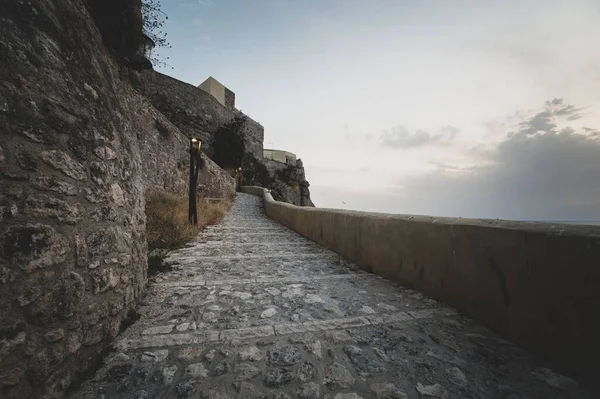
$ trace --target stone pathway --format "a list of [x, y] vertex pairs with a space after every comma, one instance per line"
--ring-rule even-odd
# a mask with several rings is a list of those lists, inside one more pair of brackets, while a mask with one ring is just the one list
[[71, 397], [76, 398], [278, 398], [318, 398], [341, 399], [376, 398], [590, 398], [595, 397], [574, 381], [545, 368], [526, 352], [497, 336], [488, 329], [448, 307], [409, 289], [360, 270], [353, 264], [307, 240], [266, 217], [257, 197], [239, 194], [231, 212], [220, 225], [207, 229], [186, 248], [171, 253], [167, 260], [175, 265], [173, 270], [152, 279], [145, 302], [139, 307], [141, 318], [115, 341], [116, 351], [107, 358], [103, 367]]

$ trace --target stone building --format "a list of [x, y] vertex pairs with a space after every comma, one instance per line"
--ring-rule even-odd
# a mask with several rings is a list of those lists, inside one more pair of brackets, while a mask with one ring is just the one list
[[263, 149], [263, 157], [267, 159], [272, 160], [290, 165], [296, 165], [297, 158], [295, 154], [287, 151], [282, 150], [268, 149]]
[[211, 76], [198, 86], [199, 88], [215, 97], [220, 104], [228, 107], [235, 108], [235, 93], [230, 90], [218, 81]]

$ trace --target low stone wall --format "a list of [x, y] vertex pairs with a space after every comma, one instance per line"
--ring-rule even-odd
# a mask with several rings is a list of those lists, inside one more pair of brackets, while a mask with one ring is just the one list
[[432, 298], [448, 303], [550, 361], [563, 371], [585, 379], [593, 379], [600, 360], [600, 235], [600, 227], [543, 224], [535, 223], [395, 215], [300, 207], [274, 201], [266, 190], [256, 187], [242, 187], [243, 192], [263, 196], [267, 215], [308, 238], [348, 258], [372, 272], [421, 291]]

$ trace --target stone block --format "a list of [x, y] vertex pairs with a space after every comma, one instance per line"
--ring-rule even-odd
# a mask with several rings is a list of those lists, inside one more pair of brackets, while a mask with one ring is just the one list
[[69, 156], [67, 153], [57, 150], [49, 150], [41, 152], [41, 158], [51, 166], [73, 179], [83, 181], [87, 179], [87, 174], [83, 165]]
[[10, 227], [4, 234], [1, 239], [3, 250], [3, 256], [11, 267], [18, 267], [29, 272], [41, 268], [48, 267], [65, 261], [70, 251], [70, 247], [64, 237], [57, 232], [54, 228], [48, 225], [40, 224], [25, 224]]
[[63, 340], [65, 335], [64, 330], [59, 328], [54, 330], [48, 331], [45, 335], [44, 333], [44, 338], [47, 342], [52, 343], [54, 343]]
[[21, 169], [28, 171], [37, 171], [38, 167], [38, 164], [36, 159], [31, 153], [27, 152], [20, 152], [17, 156], [17, 162]]
[[37, 175], [32, 180], [32, 184], [37, 188], [41, 190], [50, 191], [56, 192], [62, 194], [69, 196], [73, 196], [77, 195], [77, 188], [73, 184], [60, 180], [54, 176], [46, 175]]
[[102, 146], [95, 148], [93, 151], [95, 155], [99, 158], [103, 160], [112, 160], [116, 158], [117, 156], [115, 151], [111, 148], [107, 146]]
[[28, 197], [25, 202], [24, 213], [31, 214], [37, 217], [58, 219], [58, 221], [70, 224], [75, 224], [81, 220], [81, 212], [78, 206], [67, 202], [57, 198], [42, 194]]
[[94, 256], [100, 256], [107, 255], [117, 250], [117, 238], [113, 230], [100, 230], [91, 233], [87, 235], [86, 239], [89, 255]]

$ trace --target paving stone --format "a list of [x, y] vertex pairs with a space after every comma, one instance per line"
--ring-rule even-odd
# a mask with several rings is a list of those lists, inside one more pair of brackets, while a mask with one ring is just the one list
[[450, 381], [455, 384], [461, 387], [465, 387], [468, 385], [468, 381], [465, 375], [461, 369], [457, 367], [454, 367], [446, 369], [446, 374], [447, 374]]
[[236, 365], [235, 370], [235, 381], [246, 381], [251, 379], [261, 374], [261, 370], [257, 367], [253, 365], [245, 363], [240, 364]]
[[377, 312], [372, 308], [368, 306], [365, 305], [361, 307], [360, 312], [367, 314], [376, 314]]
[[247, 346], [243, 348], [238, 352], [238, 359], [241, 361], [249, 361], [256, 362], [262, 360], [264, 357], [264, 355], [258, 347], [254, 346]]
[[273, 308], [268, 308], [261, 313], [260, 318], [266, 319], [264, 318], [270, 318], [277, 314], [277, 310]]
[[387, 370], [386, 369], [379, 360], [369, 353], [358, 347], [353, 345], [346, 345], [343, 350], [350, 359], [352, 363], [355, 367], [361, 376], [365, 377], [372, 376], [379, 374]]
[[231, 399], [231, 397], [222, 386], [217, 386], [209, 388], [201, 393], [201, 398], [204, 399]]
[[294, 379], [294, 375], [290, 369], [284, 368], [279, 368], [267, 373], [264, 383], [267, 387], [274, 388], [280, 387], [289, 383]]
[[268, 360], [270, 365], [283, 366], [290, 366], [295, 364], [299, 362], [302, 355], [300, 350], [296, 346], [290, 345], [284, 345], [286, 346], [278, 347], [274, 348], [268, 351]]
[[199, 361], [201, 356], [204, 351], [203, 347], [197, 346], [199, 347], [184, 347], [179, 349], [176, 354], [176, 358], [181, 360], [190, 361], [198, 359]]
[[376, 347], [373, 347], [373, 351], [385, 362], [391, 362], [391, 360], [384, 350], [381, 349]]
[[113, 357], [113, 360], [118, 361], [128, 361], [130, 358], [130, 356], [126, 355], [127, 354], [120, 352], [122, 353], [119, 353]]
[[178, 367], [175, 365], [169, 365], [171, 366], [167, 366], [162, 369], [162, 380], [165, 385], [168, 385], [172, 383], [175, 377], [176, 371], [177, 373]]
[[190, 365], [186, 367], [186, 374], [187, 374], [192, 377], [199, 377], [206, 378], [208, 375], [208, 371], [202, 363], [197, 363], [193, 364], [190, 364]]
[[231, 295], [231, 296], [236, 297], [242, 300], [246, 300], [251, 298], [252, 296], [252, 294], [247, 292], [233, 292]]
[[342, 365], [338, 363], [333, 363], [325, 368], [325, 376], [324, 383], [332, 389], [336, 387], [345, 389], [350, 388], [354, 386], [356, 380], [348, 370]]
[[238, 397], [241, 399], [266, 399], [267, 395], [252, 384], [247, 382], [240, 382], [234, 384], [234, 386], [239, 395]]
[[274, 296], [280, 295], [281, 293], [281, 292], [278, 288], [272, 287], [268, 287], [264, 289], [270, 294]]
[[274, 399], [293, 399], [289, 395], [283, 392], [277, 392], [273, 394], [272, 394], [271, 398]]
[[166, 334], [170, 333], [173, 329], [173, 325], [167, 325], [163, 326], [159, 326], [153, 327], [148, 328], [143, 331], [142, 330], [142, 335], [151, 335]]
[[319, 360], [323, 358], [321, 341], [317, 340], [317, 341], [310, 343], [306, 344], [306, 349]]
[[[230, 212], [219, 225], [204, 230], [185, 247], [168, 253], [165, 260], [173, 269], [150, 277], [146, 296], [140, 307], [141, 318], [122, 333], [113, 345], [119, 353], [104, 364], [95, 377], [85, 382], [69, 399], [95, 399], [100, 393], [118, 399], [166, 397], [223, 399], [265, 397], [277, 399], [308, 398], [339, 399], [376, 398], [500, 398], [504, 399], [549, 398], [596, 399], [574, 380], [542, 367], [534, 357], [447, 306], [428, 299], [422, 294], [363, 271], [356, 265], [304, 238], [265, 216], [258, 197], [239, 194]], [[56, 331], [48, 328], [45, 340], [66, 348], [83, 343], [73, 339], [73, 330]], [[0, 388], [17, 384], [26, 376], [19, 368], [0, 372]], [[27, 338], [24, 333], [13, 340], [6, 340], [4, 350], [18, 350]], [[43, 292], [21, 300], [24, 306], [35, 306]], [[32, 365], [39, 359], [51, 361], [47, 352], [32, 355]], [[103, 326], [99, 319], [89, 326]]]
[[165, 360], [168, 356], [169, 352], [167, 348], [162, 350], [158, 350], [153, 352], [144, 352], [141, 356], [140, 360], [143, 362], [161, 362]]
[[363, 396], [361, 396], [356, 393], [338, 393], [332, 398], [335, 399], [364, 399]]
[[218, 352], [214, 349], [210, 349], [204, 356], [204, 358], [210, 362], [214, 359], [217, 353]]
[[189, 329], [191, 324], [186, 322], [187, 323], [183, 323], [176, 326], [176, 331], [180, 332], [184, 332], [188, 330]]
[[397, 311], [397, 308], [391, 305], [383, 303], [378, 303], [377, 306], [382, 309], [386, 311], [393, 312]]
[[301, 399], [318, 399], [320, 396], [320, 386], [317, 384], [313, 382], [314, 383], [308, 383], [301, 385], [297, 391], [296, 392], [297, 396]]
[[218, 317], [216, 313], [212, 312], [205, 312], [202, 316], [202, 320], [209, 323], [213, 323], [216, 322]]
[[449, 394], [447, 390], [443, 386], [439, 384], [428, 385], [424, 385], [418, 382], [416, 389], [420, 397], [424, 399], [431, 398], [439, 398], [443, 399], [448, 398]]
[[313, 379], [316, 375], [316, 368], [313, 364], [309, 362], [306, 362], [301, 365], [300, 366], [297, 371], [297, 378], [302, 382], [307, 382]]
[[223, 360], [216, 366], [214, 371], [215, 375], [219, 376], [224, 374], [228, 373], [229, 369], [229, 364], [224, 360]]
[[325, 302], [320, 296], [313, 294], [307, 294], [304, 299], [304, 302], [308, 304], [321, 303], [325, 303]]
[[271, 336], [275, 334], [274, 330], [272, 326], [259, 326], [255, 327], [240, 328], [231, 330], [225, 330], [221, 332], [221, 339], [245, 339], [262, 337]]
[[177, 385], [176, 390], [179, 397], [180, 398], [190, 398], [196, 395], [197, 389], [196, 384], [194, 380], [188, 380], [183, 382], [182, 382]]
[[408, 399], [407, 393], [403, 392], [399, 389], [393, 384], [389, 383], [378, 383], [370, 385], [370, 389], [375, 395], [377, 399]]

